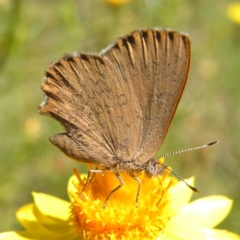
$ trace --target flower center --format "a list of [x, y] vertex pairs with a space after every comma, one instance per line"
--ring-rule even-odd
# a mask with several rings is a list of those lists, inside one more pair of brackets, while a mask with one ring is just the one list
[[[138, 187], [138, 182], [126, 173], [122, 172], [119, 173], [125, 184], [112, 194], [105, 209], [103, 206], [110, 192], [119, 185], [119, 180], [114, 172], [105, 171], [101, 173], [96, 173], [90, 182], [86, 186], [87, 175], [80, 175], [75, 171], [76, 178], [77, 180], [73, 182], [76, 192], [70, 192], [70, 196], [73, 198], [72, 207], [72, 216], [78, 233], [85, 239], [131, 239], [135, 238], [142, 239], [151, 239], [160, 235], [168, 222], [174, 214], [171, 203], [171, 196], [168, 192], [169, 188], [173, 185], [174, 178], [168, 177], [169, 171], [166, 171], [164, 175], [150, 179], [142, 172], [135, 176], [141, 181], [141, 189], [137, 208], [136, 206], [136, 199]], [[85, 186], [87, 187], [82, 191]]]

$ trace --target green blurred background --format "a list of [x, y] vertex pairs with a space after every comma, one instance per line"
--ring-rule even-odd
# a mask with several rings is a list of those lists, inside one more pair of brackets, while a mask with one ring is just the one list
[[0, 0], [0, 135], [0, 217], [0, 232], [10, 230], [17, 230], [21, 229], [15, 217], [15, 213], [19, 207], [32, 201], [31, 191], [44, 192], [61, 198], [68, 199], [66, 188], [67, 182], [73, 167], [77, 167], [80, 171], [86, 171], [83, 165], [68, 159], [55, 147], [48, 140], [48, 136], [65, 131], [55, 120], [39, 115], [37, 107], [43, 99], [43, 93], [40, 89], [43, 74], [49, 63], [56, 60], [65, 53], [71, 53], [75, 51], [84, 51], [97, 52], [109, 45], [118, 37], [138, 28], [153, 27], [169, 28], [189, 33], [192, 43], [192, 62], [189, 81], [164, 143], [157, 155], [159, 156], [173, 151], [201, 145], [210, 141], [220, 139], [220, 144], [210, 148], [181, 154], [167, 158], [165, 162], [184, 178], [196, 176], [196, 187], [200, 190], [200, 194], [194, 194], [194, 199], [214, 194], [226, 195], [234, 200], [234, 206], [229, 216], [217, 227], [240, 233], [240, 153], [239, 140], [240, 130], [239, 126], [240, 120], [239, 96], [240, 84], [240, 25], [231, 21], [227, 16], [226, 11], [231, 2], [226, 0], [203, 0], [199, 1], [187, 0], [138, 0], [125, 3], [119, 0], [119, 4], [113, 4], [109, 1], [92, 0], [86, 1], [35, 0], [15, 1]]

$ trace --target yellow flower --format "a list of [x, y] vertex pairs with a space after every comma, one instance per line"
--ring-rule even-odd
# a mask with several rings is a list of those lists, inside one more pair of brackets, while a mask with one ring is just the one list
[[[102, 207], [110, 191], [120, 184], [114, 173], [106, 172], [102, 173], [97, 173], [82, 193], [86, 180], [86, 175], [77, 175], [70, 178], [68, 188], [70, 195], [71, 203], [43, 193], [33, 193], [34, 203], [28, 204], [19, 209], [17, 213], [17, 218], [25, 229], [25, 231], [19, 232], [7, 232], [0, 234], [0, 239], [8, 240], [21, 240], [25, 239], [46, 240], [107, 239], [148, 239], [171, 240], [196, 240], [201, 239], [214, 240], [218, 239], [239, 240], [239, 236], [233, 233], [227, 231], [219, 230], [213, 228], [226, 217], [230, 210], [233, 201], [223, 196], [213, 196], [207, 197], [188, 203], [192, 195], [192, 191], [182, 182], [177, 182], [174, 178], [170, 178], [167, 172], [161, 179], [153, 178], [148, 178], [141, 174], [137, 177], [142, 181], [142, 187], [137, 208], [135, 203], [137, 188], [137, 182], [126, 174], [120, 174], [125, 183], [118, 191], [113, 193], [104, 210]], [[193, 179], [189, 179], [188, 183], [193, 185]], [[78, 197], [81, 193], [81, 199]]]
[[46, 240], [51, 239], [51, 240], [64, 239], [80, 239], [75, 237], [76, 235], [72, 228], [72, 224], [70, 220], [70, 209], [71, 203], [66, 201], [43, 193], [39, 193], [33, 192], [34, 203], [32, 203], [25, 205], [18, 210], [16, 214], [18, 219], [21, 224], [25, 229], [25, 231], [17, 232], [7, 232], [0, 234], [0, 239], [19, 240], [33, 239], [38, 240], [42, 239]]
[[[82, 190], [86, 181], [79, 176], [77, 181], [74, 181], [75, 189], [70, 191], [70, 196], [73, 198], [72, 213], [77, 232], [81, 233], [87, 239], [94, 239], [94, 236], [99, 236], [95, 239], [155, 239], [165, 228], [170, 219], [174, 213], [168, 192], [173, 183], [171, 178], [167, 177], [168, 171], [162, 178], [160, 183], [157, 178], [148, 178], [141, 174], [137, 176], [141, 182], [141, 187], [140, 196], [137, 208], [136, 203], [137, 189], [138, 185], [136, 181], [126, 173], [120, 174], [125, 183], [121, 188], [112, 194], [105, 208], [102, 208], [110, 192], [119, 185], [119, 181], [115, 174], [105, 170], [104, 175], [100, 173], [95, 174], [93, 180], [86, 188], [83, 193]], [[78, 198], [82, 193], [82, 199]]]
[[124, 5], [130, 2], [130, 0], [105, 0], [103, 1], [111, 5], [116, 6]]
[[234, 2], [230, 4], [227, 9], [227, 15], [229, 18], [231, 20], [236, 23], [240, 24], [240, 2]]

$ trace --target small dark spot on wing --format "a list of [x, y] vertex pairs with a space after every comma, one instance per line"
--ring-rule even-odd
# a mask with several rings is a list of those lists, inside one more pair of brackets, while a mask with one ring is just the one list
[[173, 32], [169, 32], [168, 36], [171, 41], [175, 40], [174, 39], [174, 33]]
[[69, 61], [73, 61], [73, 55], [71, 54], [65, 54], [63, 57], [64, 60]]
[[161, 35], [160, 32], [157, 31], [156, 34], [156, 38], [159, 43], [161, 39]]
[[182, 39], [185, 47], [186, 49], [189, 44], [189, 41], [187, 37], [186, 36], [182, 36]]
[[149, 36], [147, 31], [143, 31], [142, 34], [142, 36], [147, 43]]
[[132, 35], [127, 37], [127, 41], [132, 45], [133, 44], [135, 44], [135, 40], [133, 36]]
[[88, 55], [84, 54], [80, 54], [82, 55], [80, 56], [82, 60], [89, 62], [89, 60]]

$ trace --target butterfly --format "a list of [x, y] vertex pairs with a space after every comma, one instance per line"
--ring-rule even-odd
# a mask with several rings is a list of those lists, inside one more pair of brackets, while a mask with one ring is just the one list
[[149, 176], [158, 176], [165, 167], [152, 158], [163, 142], [181, 97], [186, 84], [189, 70], [191, 54], [190, 40], [185, 34], [165, 29], [154, 28], [137, 30], [117, 39], [113, 44], [96, 54], [76, 52], [72, 54], [67, 54], [48, 67], [41, 87], [45, 94], [45, 98], [39, 107], [40, 113], [54, 118], [64, 126], [66, 133], [60, 133], [50, 137], [50, 141], [68, 156], [80, 162], [97, 165], [101, 169], [114, 171], [121, 184], [120, 172], [126, 172], [134, 178], [137, 172], [144, 171]]

